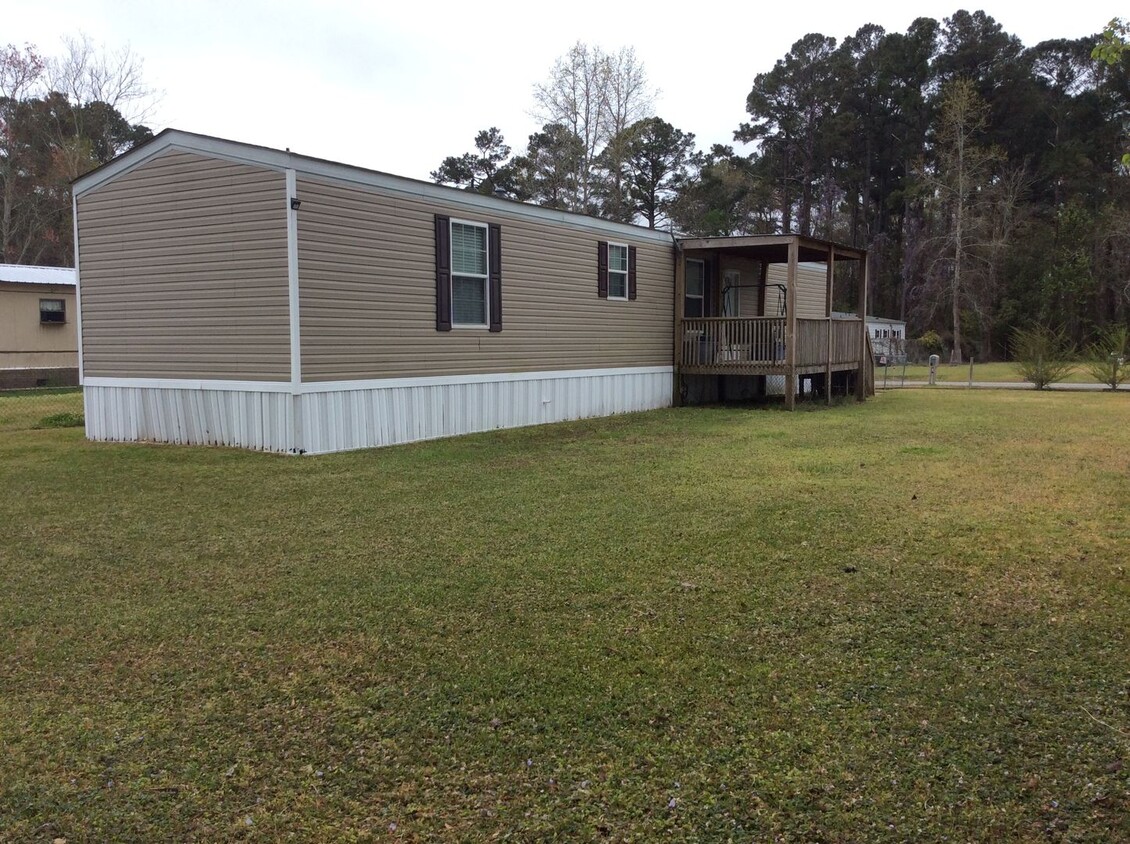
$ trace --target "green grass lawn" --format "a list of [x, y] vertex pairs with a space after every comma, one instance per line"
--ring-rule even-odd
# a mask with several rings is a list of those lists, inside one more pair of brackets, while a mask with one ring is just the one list
[[70, 425], [80, 426], [83, 412], [83, 396], [80, 388], [43, 388], [22, 390], [0, 390], [0, 432], [41, 427], [66, 427]]
[[1029, 841], [1130, 841], [1130, 398], [1123, 395], [904, 391], [814, 412], [731, 409], [680, 409], [314, 458], [286, 458], [222, 449], [86, 443], [77, 429], [8, 432], [0, 437], [0, 624], [0, 841], [442, 840]]
[[[1018, 373], [1015, 364], [1008, 362], [974, 363], [972, 380], [984, 382], [1023, 382], [1024, 378]], [[938, 367], [937, 378], [939, 382], [966, 383], [969, 379], [970, 368], [968, 363], [952, 366], [944, 362]], [[1093, 383], [1095, 379], [1081, 364], [1073, 367], [1070, 373], [1063, 379], [1063, 383]], [[905, 370], [905, 381], [927, 381], [929, 377], [929, 367], [925, 365], [906, 365]], [[904, 369], [902, 365], [892, 365], [886, 369], [887, 380], [897, 382], [904, 378]], [[876, 366], [876, 381], [881, 387], [884, 377], [884, 368]]]

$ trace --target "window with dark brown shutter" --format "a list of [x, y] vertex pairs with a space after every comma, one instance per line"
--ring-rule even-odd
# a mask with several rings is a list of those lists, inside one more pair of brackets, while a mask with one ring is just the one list
[[444, 215], [435, 215], [436, 307], [436, 327], [438, 331], [451, 331], [455, 328], [487, 328], [492, 332], [502, 331], [501, 244], [501, 225], [453, 219]]

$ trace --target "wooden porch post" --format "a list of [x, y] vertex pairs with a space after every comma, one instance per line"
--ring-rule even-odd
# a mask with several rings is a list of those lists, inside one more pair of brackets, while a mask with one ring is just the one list
[[685, 257], [682, 245], [676, 241], [674, 248], [675, 271], [674, 276], [674, 293], [675, 299], [673, 311], [674, 317], [673, 335], [674, 349], [673, 361], [674, 366], [672, 406], [678, 407], [682, 405], [682, 372], [684, 352], [683, 347], [683, 321], [685, 317]]
[[835, 262], [835, 250], [833, 246], [829, 246], [827, 259], [826, 296], [826, 318], [827, 352], [825, 376], [825, 392], [826, 404], [831, 405], [831, 390], [833, 347], [833, 324], [832, 319], [834, 274]]
[[865, 251], [860, 258], [861, 270], [859, 301], [860, 332], [859, 359], [859, 365], [856, 382], [856, 397], [858, 401], [864, 401], [867, 394], [865, 379], [866, 364], [868, 356], [868, 332], [866, 320], [866, 316], [868, 301], [868, 257]]
[[[759, 280], [760, 284], [758, 298], [758, 315], [762, 317], [767, 316], [766, 311], [768, 272], [768, 262], [763, 259], [760, 263]], [[757, 376], [758, 394], [763, 399], [767, 393], [766, 376]]]
[[766, 261], [761, 261], [760, 265], [759, 280], [758, 309], [758, 315], [762, 317], [767, 316], [765, 311], [767, 295], [768, 263]]
[[799, 253], [799, 244], [795, 235], [788, 244], [788, 259], [786, 283], [786, 363], [785, 400], [786, 408], [791, 411], [795, 408], [797, 384], [796, 345], [796, 278]]

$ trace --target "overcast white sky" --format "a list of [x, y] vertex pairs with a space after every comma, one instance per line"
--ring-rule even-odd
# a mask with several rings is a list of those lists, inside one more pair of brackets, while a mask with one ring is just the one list
[[0, 43], [35, 44], [43, 54], [57, 53], [61, 36], [83, 32], [111, 47], [128, 45], [144, 62], [147, 81], [163, 93], [147, 123], [156, 131], [171, 127], [274, 147], [422, 179], [446, 156], [470, 150], [476, 130], [497, 125], [517, 153], [538, 125], [530, 115], [532, 84], [545, 78], [553, 62], [578, 40], [613, 50], [633, 45], [658, 90], [657, 114], [696, 137], [700, 148], [732, 141], [732, 132], [745, 117], [744, 102], [756, 74], [769, 70], [804, 33], [819, 32], [841, 39], [868, 22], [901, 32], [917, 17], [945, 18], [960, 8], [983, 9], [1028, 46], [1049, 38], [1090, 36], [1123, 10], [1096, 0], [990, 0], [976, 5], [932, 0], [773, 3], [741, 2], [536, 2], [449, 3], [444, 0], [399, 0], [395, 2], [216, 0], [168, 4], [151, 0], [57, 0], [49, 4], [11, 1], [0, 20]]

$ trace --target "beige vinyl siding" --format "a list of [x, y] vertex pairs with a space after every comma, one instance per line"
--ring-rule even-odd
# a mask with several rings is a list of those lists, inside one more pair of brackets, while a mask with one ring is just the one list
[[170, 150], [77, 198], [84, 371], [87, 376], [227, 379], [236, 380], [290, 380], [290, 369], [285, 176], [281, 172]]
[[[564, 224], [524, 220], [506, 213], [460, 210], [419, 198], [394, 196], [373, 188], [328, 181], [299, 175], [298, 195], [302, 202], [298, 217], [302, 372], [304, 381], [672, 365], [673, 256], [670, 244], [577, 230]], [[455, 327], [450, 333], [436, 331], [434, 215], [438, 213], [456, 219], [501, 225], [503, 331]], [[638, 298], [634, 301], [603, 300], [597, 297], [597, 242], [602, 240], [636, 245]]]
[[[750, 259], [729, 255], [724, 253], [719, 254], [720, 269], [719, 273], [720, 285], [720, 293], [724, 289], [726, 271], [736, 271], [740, 272], [740, 286], [738, 296], [738, 316], [744, 318], [758, 317], [762, 315], [759, 310], [760, 300], [760, 263]], [[766, 301], [771, 310], [776, 300], [774, 295], [767, 294]]]
[[[797, 310], [797, 317], [802, 319], [809, 318], [823, 319], [827, 317], [826, 306], [826, 265], [806, 264], [797, 264], [797, 288], [796, 292]], [[770, 284], [785, 284], [787, 277], [787, 264], [773, 264], [769, 266], [768, 279]]]

